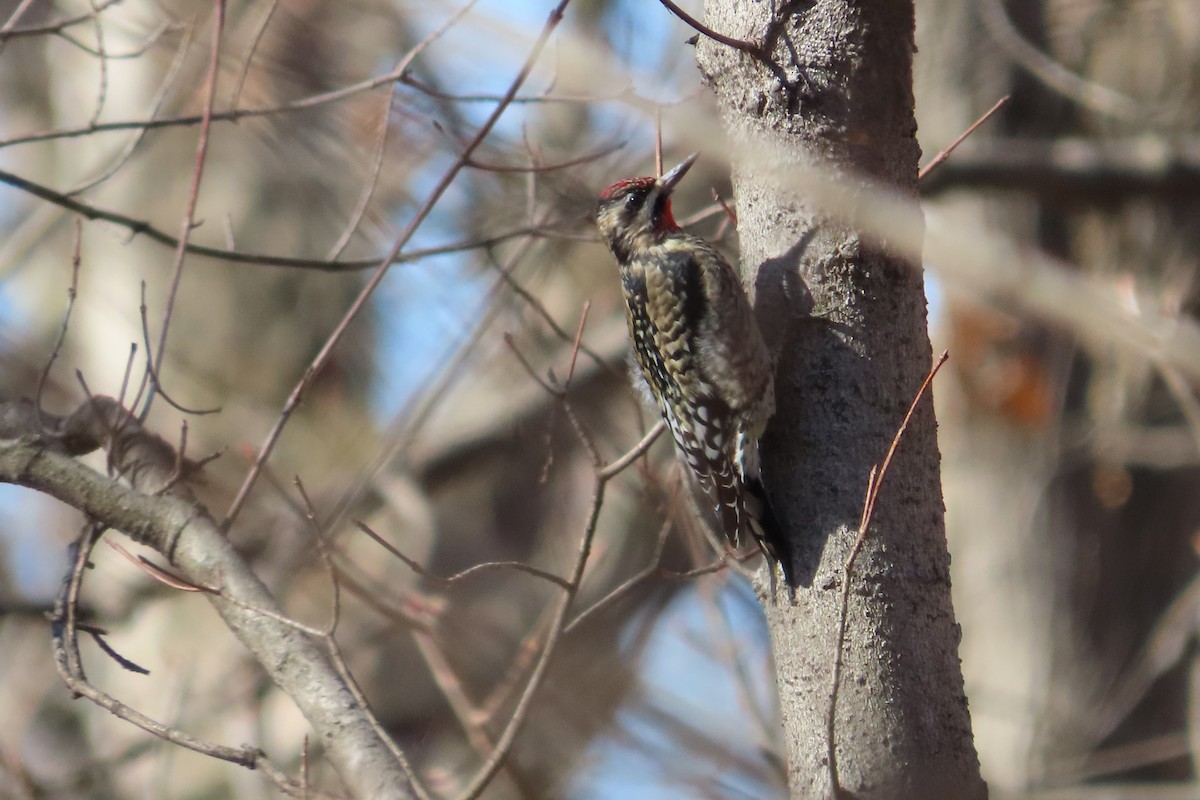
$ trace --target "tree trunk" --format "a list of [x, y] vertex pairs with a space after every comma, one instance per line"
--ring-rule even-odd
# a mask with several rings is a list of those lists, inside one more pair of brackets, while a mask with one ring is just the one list
[[957, 652], [959, 632], [952, 610], [935, 421], [928, 398], [917, 411], [883, 485], [871, 530], [851, 574], [848, 610], [832, 729], [832, 765], [828, 728], [845, 562], [856, 535], [869, 473], [884, 455], [931, 363], [922, 272], [819, 213], [777, 179], [781, 166], [816, 164], [850, 182], [878, 182], [915, 199], [918, 157], [912, 96], [913, 10], [911, 2], [834, 0], [817, 4], [706, 0], [706, 23], [713, 31], [768, 47], [770, 62], [702, 36], [697, 59], [716, 96], [735, 152], [733, 177], [743, 269], [769, 342], [778, 355], [777, 412], [762, 444], [764, 482], [793, 543], [796, 590], [762, 591], [772, 636], [787, 744], [791, 797], [834, 797], [847, 790], [854, 798], [978, 798], [987, 795], [976, 757]]

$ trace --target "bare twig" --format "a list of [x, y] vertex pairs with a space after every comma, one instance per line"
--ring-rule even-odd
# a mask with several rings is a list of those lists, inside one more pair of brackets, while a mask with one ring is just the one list
[[475, 565], [448, 577], [436, 575], [405, 554], [361, 521], [355, 521], [356, 526], [378, 544], [405, 564], [416, 573], [438, 585], [449, 587], [477, 573], [498, 570], [511, 570], [525, 573], [554, 584], [564, 589], [571, 589], [568, 581], [554, 574], [530, 566], [521, 562], [506, 561], [498, 562], [487, 562]]
[[[150, 106], [150, 119], [156, 118], [181, 72], [191, 45], [194, 29], [194, 25], [187, 25], [171, 64], [168, 68], [157, 93]], [[127, 162], [145, 137], [147, 129], [143, 128], [138, 130], [117, 155], [109, 166], [94, 176], [76, 185], [64, 194], [69, 197], [78, 195], [108, 180]]]
[[721, 238], [727, 225], [731, 224], [736, 226], [737, 220], [736, 212], [720, 195], [715, 188], [712, 191], [712, 196], [714, 200], [724, 214], [724, 219], [718, 232], [717, 238]]
[[590, 153], [574, 158], [549, 164], [535, 164], [515, 165], [489, 164], [471, 158], [467, 162], [467, 166], [486, 172], [529, 174], [533, 175], [561, 170], [595, 162], [624, 148], [626, 142], [618, 142], [598, 149]]
[[359, 227], [377, 187], [382, 170], [391, 125], [391, 111], [398, 84], [393, 84], [392, 89], [387, 96], [381, 117], [378, 141], [369, 177], [363, 188], [356, 206], [352, 212], [344, 230], [327, 255], [327, 261], [336, 261], [348, 245]]
[[567, 374], [564, 384], [564, 390], [568, 388], [574, 376], [578, 355], [581, 349], [583, 332], [586, 324], [592, 301], [588, 300], [584, 302], [574, 340], [571, 348], [569, 365]]
[[40, 25], [19, 28], [13, 27], [18, 19], [31, 4], [33, 0], [25, 0], [13, 13], [0, 30], [0, 44], [12, 39], [44, 36], [50, 34], [57, 34], [70, 27], [91, 21], [105, 9], [123, 0], [105, 0], [101, 2], [92, 4], [92, 11]]
[[[271, 455], [284, 427], [299, 404], [305, 390], [327, 361], [337, 344], [361, 311], [387, 272], [389, 267], [431, 212], [453, 180], [466, 165], [466, 161], [490, 133], [510, 103], [502, 101], [489, 115], [473, 138], [437, 183], [426, 200], [416, 212], [320, 350], [312, 361], [286, 401], [275, 424], [260, 447], [258, 457], [245, 479], [226, 515], [224, 527], [231, 525], [247, 499], [265, 462]], [[562, 18], [568, 0], [562, 0], [551, 12], [547, 23], [505, 95], [510, 101], [527, 79], [551, 34]]]
[[[509, 257], [507, 265], [496, 264], [489, 259], [489, 264], [494, 267], [500, 281], [534, 310], [556, 336], [565, 342], [572, 342], [571, 333], [562, 327], [538, 297], [518, 281], [512, 274], [525, 253], [525, 249]], [[601, 368], [618, 377], [620, 373], [606, 362], [598, 353], [586, 345], [580, 344], [579, 349]], [[532, 227], [536, 228], [539, 224], [535, 221]], [[529, 244], [532, 240], [527, 240], [525, 244]]]
[[266, 10], [255, 27], [251, 40], [242, 61], [230, 100], [230, 107], [236, 109], [256, 51], [278, 6], [278, 0], [270, 0]]
[[[179, 236], [179, 245], [176, 249], [158, 344], [158, 352], [152, 357], [147, 345], [147, 369], [151, 368], [152, 359], [154, 373], [161, 376], [169, 332], [187, 253], [186, 244], [195, 224], [195, 212], [207, 156], [212, 117], [216, 96], [222, 37], [224, 32], [225, 12], [225, 0], [214, 0], [214, 14], [211, 23], [213, 27], [205, 101], [197, 146], [192, 179]], [[161, 386], [160, 380], [153, 380], [139, 418], [144, 420], [150, 411], [156, 392]]]
[[104, 528], [96, 523], [88, 523], [73, 548], [75, 556], [58, 598], [52, 624], [55, 661], [63, 681], [76, 696], [85, 697], [111, 713], [162, 739], [209, 756], [254, 769], [266, 756], [260, 749], [252, 747], [233, 748], [198, 739], [150, 718], [92, 685], [83, 672], [76, 634], [77, 623], [76, 610], [83, 576], [92, 549]]
[[54, 35], [60, 39], [67, 42], [77, 49], [99, 60], [108, 61], [133, 60], [140, 58], [146, 54], [167, 32], [185, 26], [178, 24], [166, 23], [161, 25], [152, 32], [143, 40], [128, 51], [117, 53], [110, 52], [105, 49], [92, 47], [74, 36], [64, 31], [58, 32]]
[[607, 480], [617, 475], [642, 456], [657, 439], [665, 429], [665, 422], [659, 420], [643, 437], [638, 443], [625, 454], [616, 460], [604, 466], [599, 473], [601, 477]]
[[215, 594], [219, 593], [218, 590], [194, 584], [164, 568], [157, 565], [142, 556], [135, 556], [119, 543], [106, 539], [107, 544], [136, 567], [160, 583], [176, 590], [191, 592], [205, 592]]
[[[78, 278], [81, 261], [82, 228], [80, 223], [76, 220], [75, 231], [75, 241], [71, 265], [71, 277], [67, 293], [68, 297], [67, 305], [56, 341], [39, 377], [35, 397], [35, 405], [40, 419], [42, 412], [42, 401], [45, 388], [52, 368], [60, 353], [67, 334], [72, 313], [77, 296]], [[47, 428], [44, 421], [40, 426], [44, 432]]]
[[[14, 187], [92, 220], [106, 221], [124, 228], [133, 234], [172, 248], [184, 247], [187, 253], [233, 263], [334, 272], [360, 271], [380, 265], [380, 257], [338, 261], [323, 259], [301, 258], [259, 253], [245, 253], [235, 250], [192, 244], [162, 231], [147, 222], [93, 206], [11, 173], [0, 170], [0, 182]], [[391, 264], [410, 263], [437, 256], [492, 246], [522, 237], [579, 239], [592, 242], [596, 237], [573, 235], [564, 231], [556, 231], [548, 224], [542, 227], [520, 226], [476, 239], [394, 254]]]
[[511, 333], [505, 331], [502, 336], [504, 343], [514, 355], [523, 369], [546, 393], [557, 399], [562, 400], [565, 394], [563, 389], [550, 383], [548, 379], [541, 376], [516, 345]]
[[[391, 129], [391, 109], [401, 82], [397, 81], [392, 84], [386, 100], [381, 121], [381, 130], [370, 178], [351, 217], [343, 234], [331, 249], [328, 260], [334, 262], [348, 244], [359, 225], [377, 186], [382, 169], [388, 136]], [[398, 74], [414, 61], [416, 57], [439, 39], [479, 1], [471, 0], [414, 46], [393, 69], [393, 73]]]
[[[505, 332], [504, 337], [505, 343], [514, 354], [523, 368], [539, 386], [557, 401], [557, 408], [561, 409], [588, 455], [593, 465], [598, 469], [602, 466], [602, 460], [593, 438], [576, 414], [567, 397], [566, 388], [558, 386], [551, 371], [545, 380], [536, 371], [530, 363], [516, 346], [510, 333]], [[575, 356], [578, 351], [578, 344], [572, 349], [572, 372]]]
[[750, 42], [740, 40], [719, 33], [704, 25], [687, 13], [671, 0], [659, 0], [672, 14], [701, 34], [713, 40], [749, 54], [761, 60], [765, 58], [765, 53], [760, 45]]
[[105, 630], [81, 623], [77, 623], [77, 629], [88, 633], [97, 646], [123, 669], [136, 674], [149, 675], [150, 671], [118, 653], [104, 638]]
[[987, 111], [946, 147], [939, 151], [933, 159], [925, 166], [920, 169], [918, 175], [918, 181], [922, 180], [933, 170], [946, 160], [949, 156], [962, 142], [976, 131], [979, 127], [996, 113], [1009, 101], [1011, 96], [1007, 95], [999, 100]]
[[331, 618], [326, 630], [321, 634], [323, 638], [332, 639], [340, 620], [341, 606], [341, 595], [338, 577], [321, 524], [318, 520], [315, 508], [299, 476], [295, 475], [293, 482], [302, 499], [306, 517], [313, 531], [323, 563], [330, 581], [332, 596]]
[[[96, 43], [96, 53], [98, 57], [99, 73], [99, 84], [96, 96], [96, 105], [88, 125], [95, 125], [102, 115], [108, 91], [108, 63], [109, 57], [106, 51], [102, 24], [97, 4], [93, 0], [89, 3], [93, 11], [93, 26]], [[59, 35], [65, 38], [70, 38], [60, 31]]]
[[[528, 292], [513, 280], [510, 274], [530, 252], [532, 240], [526, 239], [500, 264], [489, 263], [498, 273], [498, 277], [490, 286], [476, 313], [464, 315], [475, 322], [462, 340], [451, 345], [443, 357], [436, 360], [439, 365], [436, 372], [417, 383], [424, 388], [397, 413], [381, 438], [383, 444], [369, 464], [347, 481], [347, 487], [332, 516], [333, 521], [340, 520], [385, 464], [404, 457], [445, 394], [461, 375], [472, 351], [485, 336], [491, 325], [500, 314], [503, 306], [499, 301], [504, 287], [508, 285], [522, 292]], [[531, 307], [540, 314], [554, 332], [566, 342], [570, 335], [562, 329], [536, 297], [530, 296]], [[583, 351], [601, 365], [607, 367], [601, 356], [584, 346]]]
[[666, 538], [674, 524], [668, 518], [659, 529], [654, 550], [646, 566], [619, 584], [598, 600], [578, 613], [564, 628], [564, 634], [569, 634], [588, 619], [626, 595], [646, 580], [660, 572], [659, 563], [665, 546]]
[[162, 584], [178, 590], [190, 592], [199, 592], [220, 597], [233, 604], [248, 611], [261, 615], [318, 639], [323, 639], [331, 635], [332, 628], [320, 629], [295, 620], [277, 611], [245, 602], [225, 591], [223, 586], [212, 587], [195, 584], [154, 563], [142, 556], [135, 556], [119, 544], [109, 541], [109, 545], [140, 570]]
[[[418, 51], [415, 47], [398, 65], [389, 72], [333, 90], [312, 95], [295, 101], [274, 106], [211, 112], [210, 121], [236, 121], [247, 118], [274, 116], [282, 113], [297, 112], [348, 99], [370, 90], [401, 80], [405, 77]], [[198, 125], [206, 118], [202, 114], [157, 120], [137, 120], [99, 124], [32, 134], [0, 141], [0, 148], [21, 144], [49, 141], [65, 138], [80, 138], [103, 132], [144, 128], [148, 129]], [[459, 19], [478, 0], [471, 0], [431, 36], [435, 38]], [[417, 44], [418, 49], [432, 39]]]
[[[135, 406], [140, 400], [145, 389], [150, 388], [151, 398], [156, 392], [169, 405], [182, 413], [201, 416], [220, 412], [220, 407], [201, 409], [186, 407], [177, 401], [162, 387], [151, 346], [146, 295], [146, 282], [142, 280], [139, 311], [142, 328], [143, 342], [146, 352], [146, 359], [142, 384], [137, 397], [131, 406]], [[150, 397], [141, 415], [143, 422], [149, 411]]]
[[[27, 11], [33, 0], [22, 0], [8, 18], [0, 29], [0, 34], [5, 35], [10, 34], [19, 20]], [[0, 39], [0, 50], [6, 43], [6, 39]], [[91, 14], [84, 18], [91, 19]]]
[[129, 351], [117, 399], [119, 405], [125, 406], [126, 398], [133, 367], [137, 352], [137, 344], [131, 341]]
[[606, 483], [603, 479], [597, 478], [587, 520], [569, 581], [572, 589], [565, 592], [552, 611], [547, 635], [538, 658], [509, 718], [490, 755], [456, 800], [475, 800], [488, 785], [505, 760], [519, 730], [525, 720], [534, 696], [542, 681], [561, 638], [566, 617], [588, 561], [603, 501]]

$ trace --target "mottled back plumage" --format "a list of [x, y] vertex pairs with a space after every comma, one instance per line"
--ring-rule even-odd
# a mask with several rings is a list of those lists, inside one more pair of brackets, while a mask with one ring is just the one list
[[791, 567], [786, 540], [770, 508], [758, 474], [757, 441], [774, 410], [773, 371], [769, 355], [737, 273], [710, 243], [679, 228], [671, 213], [669, 193], [694, 161], [694, 156], [660, 179], [638, 178], [613, 184], [600, 195], [597, 223], [619, 266], [635, 359], [680, 452], [713, 503], [724, 533], [737, 546], [748, 533], [772, 563], [782, 563], [789, 584]]

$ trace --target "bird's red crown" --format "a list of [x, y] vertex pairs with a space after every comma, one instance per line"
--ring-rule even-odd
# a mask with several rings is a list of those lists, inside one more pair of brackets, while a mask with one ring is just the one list
[[627, 189], [632, 188], [648, 187], [655, 183], [654, 177], [638, 177], [619, 181], [611, 185], [602, 191], [599, 196], [602, 201], [610, 199], [624, 193]]

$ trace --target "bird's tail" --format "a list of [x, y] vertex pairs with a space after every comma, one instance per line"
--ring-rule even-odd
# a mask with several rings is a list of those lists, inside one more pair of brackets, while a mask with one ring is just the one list
[[739, 546], [745, 535], [753, 539], [767, 559], [773, 573], [776, 562], [783, 568], [785, 580], [789, 586], [793, 585], [790, 542], [771, 506], [760, 478], [756, 472], [748, 475], [742, 471], [745, 462], [726, 461], [710, 474], [711, 483], [708, 487], [722, 528], [735, 547]]
[[744, 518], [751, 534], [766, 557], [769, 565], [773, 570], [775, 562], [779, 564], [783, 570], [785, 582], [789, 587], [794, 585], [793, 579], [790, 541], [782, 527], [766, 495], [765, 489], [759, 477], [753, 476], [745, 480], [742, 494], [745, 510]]

